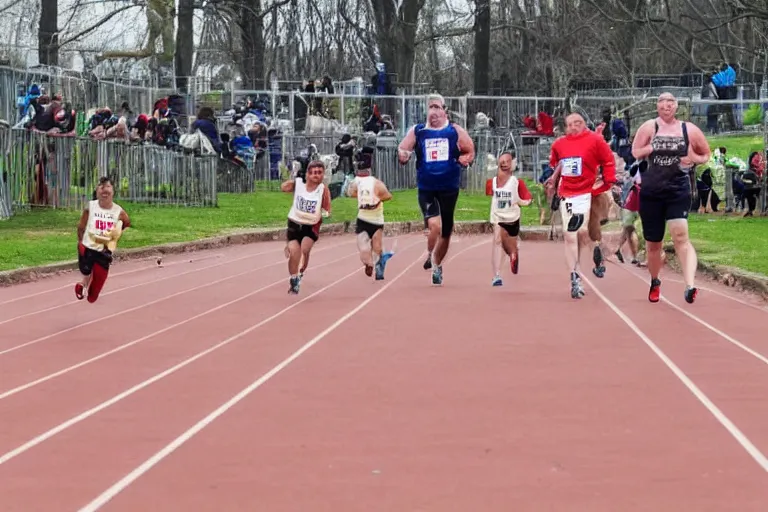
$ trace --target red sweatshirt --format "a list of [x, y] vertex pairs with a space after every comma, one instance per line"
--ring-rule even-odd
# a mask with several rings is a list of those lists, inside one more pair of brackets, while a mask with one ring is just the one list
[[586, 130], [576, 135], [567, 135], [556, 140], [551, 147], [550, 164], [554, 169], [561, 161], [563, 165], [559, 188], [560, 197], [572, 197], [593, 192], [593, 187], [598, 176], [598, 169], [602, 166], [603, 180], [605, 184], [604, 189], [609, 189], [612, 184], [616, 182], [615, 161], [610, 147], [605, 141], [602, 136], [590, 130]]

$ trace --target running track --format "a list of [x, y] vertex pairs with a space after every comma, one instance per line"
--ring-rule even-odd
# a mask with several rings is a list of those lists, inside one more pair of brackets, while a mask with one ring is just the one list
[[434, 289], [422, 268], [424, 240], [420, 235], [403, 235], [382, 283], [363, 276], [352, 237], [324, 237], [316, 247], [299, 296], [288, 296], [282, 241], [169, 257], [160, 269], [152, 260], [117, 264], [98, 304], [73, 299], [74, 274], [0, 290], [0, 511], [15, 511], [442, 511], [759, 511], [768, 504], [768, 311], [732, 291], [707, 283], [696, 304], [684, 304], [679, 277], [667, 272], [664, 288], [668, 302], [648, 304], [645, 270], [612, 263], [602, 281], [588, 274], [587, 298], [571, 301], [560, 243], [523, 243], [519, 276], [506, 275], [504, 288], [491, 288], [489, 237], [458, 237], [445, 264], [445, 286]]

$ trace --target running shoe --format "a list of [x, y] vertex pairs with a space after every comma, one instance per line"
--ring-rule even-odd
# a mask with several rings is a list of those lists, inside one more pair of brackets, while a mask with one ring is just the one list
[[574, 299], [578, 299], [582, 298], [585, 294], [585, 292], [582, 285], [580, 276], [576, 273], [571, 273], [571, 297]]
[[442, 268], [440, 265], [436, 265], [433, 269], [432, 276], [432, 284], [435, 285], [442, 285], [443, 279]]
[[289, 281], [290, 285], [288, 293], [291, 294], [297, 294], [299, 293], [300, 285], [300, 277], [296, 276], [298, 277], [291, 277]]
[[497, 275], [493, 278], [492, 282], [492, 286], [496, 287], [498, 286], [502, 286], [503, 284], [502, 278], [498, 275]]
[[386, 252], [381, 255], [376, 265], [376, 273], [375, 280], [384, 280], [384, 273], [386, 265], [389, 259], [393, 256], [393, 252]]
[[373, 275], [373, 271], [374, 267], [370, 265], [365, 265], [365, 272], [366, 276], [370, 277]]
[[511, 266], [511, 270], [514, 275], [518, 274], [519, 266], [519, 253], [516, 253], [513, 258], [512, 257], [510, 262]]
[[423, 266], [424, 270], [428, 270], [432, 268], [432, 255], [430, 254], [428, 254], [427, 258], [424, 263]]
[[615, 253], [615, 255], [618, 261], [623, 264], [625, 261], [622, 252], [621, 254], [621, 250], [617, 250]]
[[84, 299], [84, 288], [82, 284], [78, 282], [75, 286], [75, 294], [78, 300], [80, 300]]
[[661, 281], [657, 278], [651, 280], [651, 283], [648, 298], [650, 302], [654, 303], [658, 303], [660, 299], [660, 291]]
[[595, 246], [593, 252], [593, 261], [595, 265], [593, 269], [593, 274], [599, 278], [603, 278], [605, 274], [606, 269], [603, 263], [603, 257], [602, 252], [599, 246]]
[[697, 296], [698, 290], [696, 287], [686, 287], [686, 289], [684, 295], [686, 302], [690, 304], [694, 303], [695, 300]]

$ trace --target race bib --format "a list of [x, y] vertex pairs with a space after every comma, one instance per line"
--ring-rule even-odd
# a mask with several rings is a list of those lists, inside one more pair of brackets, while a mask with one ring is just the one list
[[578, 177], [582, 175], [582, 157], [569, 157], [561, 160], [562, 165], [561, 176], [568, 177]]
[[296, 206], [297, 210], [305, 213], [314, 214], [317, 212], [317, 205], [318, 201], [314, 200], [308, 200], [301, 197], [297, 197], [296, 202]]
[[437, 139], [425, 139], [425, 161], [429, 163], [448, 161], [450, 153], [448, 139], [444, 138]]

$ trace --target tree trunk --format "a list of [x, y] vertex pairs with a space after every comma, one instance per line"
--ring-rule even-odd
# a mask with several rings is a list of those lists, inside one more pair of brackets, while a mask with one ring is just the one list
[[57, 25], [58, 19], [58, 4], [57, 0], [41, 0], [41, 8], [38, 35], [38, 57], [40, 64], [54, 66], [58, 66], [58, 29]]
[[188, 81], [192, 74], [194, 50], [193, 22], [194, 12], [194, 0], [178, 0], [178, 28], [176, 36], [175, 51], [175, 61], [176, 87], [183, 93], [190, 93]]
[[396, 74], [396, 82], [409, 83], [412, 77], [415, 49], [415, 42], [417, 31], [419, 14], [425, 3], [425, 0], [402, 0], [401, 3], [395, 0], [371, 0], [380, 59], [385, 65], [388, 74]]
[[261, 14], [261, 0], [243, 0], [240, 12], [241, 44], [241, 53], [239, 61], [239, 66], [242, 78], [243, 87], [247, 89], [265, 89], [264, 78], [264, 58], [265, 54], [263, 34], [263, 18]]
[[474, 57], [474, 83], [473, 87], [475, 95], [487, 95], [489, 91], [490, 40], [491, 17], [490, 0], [475, 0], [475, 4], [476, 10], [475, 14], [474, 37], [475, 48]]

